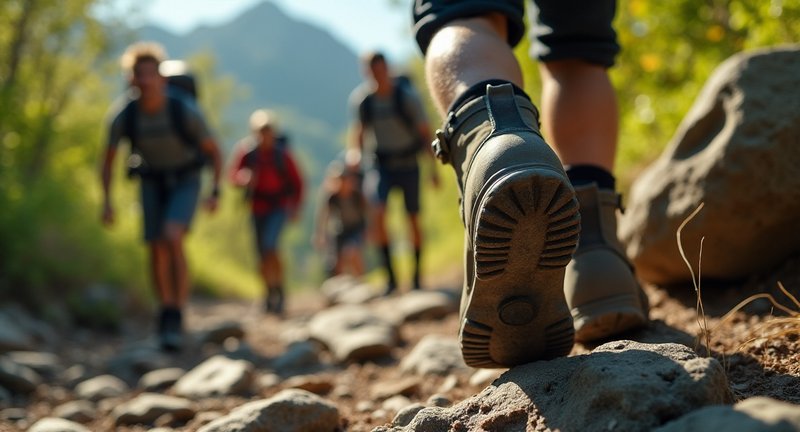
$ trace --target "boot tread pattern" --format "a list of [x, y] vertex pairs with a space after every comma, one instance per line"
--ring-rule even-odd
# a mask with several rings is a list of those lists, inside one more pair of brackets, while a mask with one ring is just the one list
[[491, 359], [489, 346], [492, 332], [492, 328], [486, 325], [470, 320], [465, 320], [461, 335], [461, 345], [462, 355], [466, 363], [474, 367], [488, 367], [486, 368], [496, 367], [496, 363]]
[[[554, 178], [533, 178], [524, 183], [517, 183], [501, 189], [492, 196], [488, 196], [490, 202], [479, 215], [476, 236], [476, 271], [479, 278], [492, 278], [503, 274], [507, 270], [508, 256], [503, 259], [503, 255], [511, 252], [511, 241], [514, 230], [523, 218], [527, 218], [526, 207], [535, 212], [543, 208], [542, 222], [547, 224], [545, 241], [538, 259], [538, 266], [543, 269], [565, 267], [570, 260], [578, 242], [579, 232], [579, 222], [578, 205], [573, 194], [564, 183]], [[545, 196], [550, 196], [546, 203], [541, 202]]]

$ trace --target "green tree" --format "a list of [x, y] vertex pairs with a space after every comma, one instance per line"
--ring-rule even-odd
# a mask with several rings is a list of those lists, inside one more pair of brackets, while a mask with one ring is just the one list
[[[624, 188], [661, 152], [714, 68], [727, 58], [739, 51], [800, 42], [800, 0], [768, 0], [755, 2], [748, 0], [678, 0], [666, 2], [655, 2], [644, 0], [631, 0], [619, 3], [615, 26], [622, 49], [615, 66], [610, 70], [619, 100], [621, 123], [616, 173]], [[524, 40], [515, 52], [522, 66], [527, 91], [538, 104], [540, 90], [540, 82], [537, 64], [528, 57], [529, 43]]]

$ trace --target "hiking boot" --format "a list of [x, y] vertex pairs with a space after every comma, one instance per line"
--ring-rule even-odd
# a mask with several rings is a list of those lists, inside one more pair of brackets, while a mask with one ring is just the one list
[[182, 345], [182, 314], [179, 309], [171, 308], [163, 308], [160, 316], [158, 333], [161, 350], [174, 352], [180, 350]]
[[574, 321], [577, 340], [583, 342], [607, 338], [622, 332], [642, 326], [647, 323], [648, 310], [647, 297], [637, 280], [617, 236], [616, 212], [620, 205], [620, 196], [611, 190], [600, 189], [594, 183], [575, 188], [580, 208], [582, 228], [579, 244], [573, 259], [567, 267], [565, 278], [565, 293]]
[[269, 289], [265, 303], [265, 309], [267, 313], [273, 313], [279, 316], [283, 314], [285, 305], [284, 294], [282, 288], [277, 287]]
[[577, 245], [580, 227], [580, 218], [574, 192], [558, 158], [538, 133], [538, 111], [527, 98], [515, 95], [511, 84], [487, 87], [485, 96], [471, 100], [449, 115], [443, 130], [438, 131], [433, 145], [435, 156], [455, 169], [461, 196], [461, 214], [465, 229], [465, 275], [461, 306], [460, 342], [465, 363], [474, 367], [508, 367], [533, 361], [567, 355], [573, 346], [574, 334], [572, 318], [564, 296], [563, 283], [565, 269]]

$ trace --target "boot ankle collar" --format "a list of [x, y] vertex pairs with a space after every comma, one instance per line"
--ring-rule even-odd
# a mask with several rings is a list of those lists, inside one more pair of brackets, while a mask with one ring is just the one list
[[[450, 163], [451, 143], [452, 139], [463, 125], [475, 115], [490, 109], [489, 98], [489, 92], [487, 88], [487, 94], [481, 97], [475, 98], [463, 104], [455, 111], [450, 111], [441, 128], [436, 130], [435, 137], [431, 145], [435, 157], [444, 164]], [[526, 95], [519, 95], [512, 92], [511, 95], [514, 99], [517, 105], [516, 109], [522, 108], [531, 110], [538, 124], [539, 112], [531, 102]]]
[[435, 135], [436, 137], [431, 144], [433, 152], [436, 157], [441, 163], [446, 164], [451, 163], [450, 155], [451, 149], [450, 144], [453, 137], [466, 121], [475, 115], [483, 111], [487, 110], [486, 96], [482, 96], [471, 100], [461, 105], [457, 111], [450, 111], [441, 128], [436, 130]]

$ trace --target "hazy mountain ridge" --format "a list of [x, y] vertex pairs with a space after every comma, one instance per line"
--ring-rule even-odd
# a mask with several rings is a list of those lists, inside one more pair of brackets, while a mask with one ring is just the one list
[[[341, 147], [340, 138], [348, 123], [347, 100], [350, 92], [360, 81], [357, 55], [325, 31], [312, 25], [294, 20], [272, 3], [264, 2], [244, 12], [238, 17], [222, 25], [200, 27], [184, 35], [177, 35], [154, 26], [146, 26], [136, 30], [141, 39], [156, 40], [163, 44], [172, 58], [185, 58], [200, 52], [210, 52], [215, 57], [217, 74], [234, 78], [238, 85], [248, 90], [247, 99], [232, 103], [223, 115], [225, 122], [232, 126], [238, 135], [246, 133], [246, 118], [252, 110], [261, 107], [271, 107], [285, 113], [282, 124], [297, 144], [298, 150], [314, 160], [316, 166], [326, 163]], [[235, 136], [221, 137], [228, 147]]]

